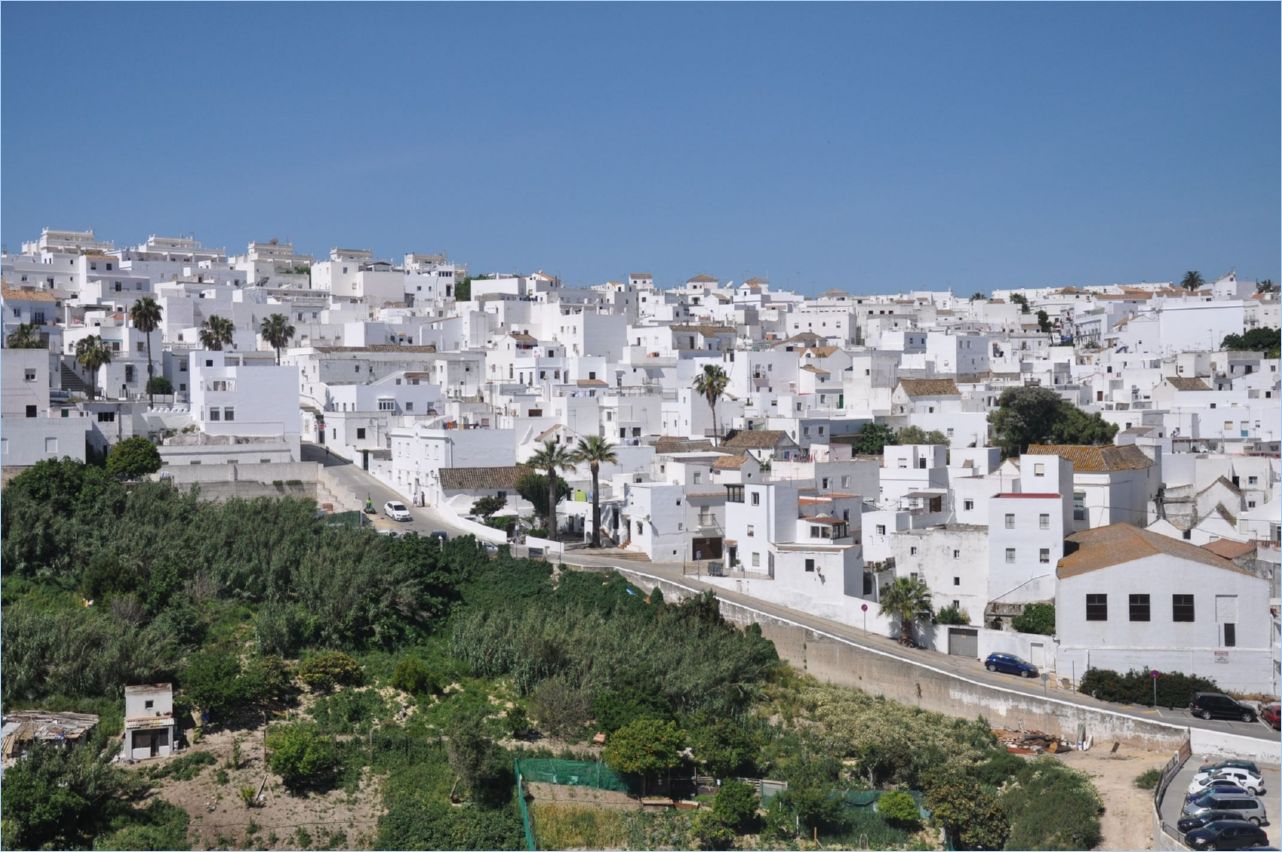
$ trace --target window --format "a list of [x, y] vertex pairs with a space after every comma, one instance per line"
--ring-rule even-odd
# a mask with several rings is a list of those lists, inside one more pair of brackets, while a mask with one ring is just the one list
[[815, 560], [811, 558], [807, 558], [805, 561], [805, 572], [815, 572]]
[[366, 429], [362, 427], [356, 428], [356, 436], [358, 440], [363, 440], [366, 436]]
[[751, 492], [751, 505], [755, 506], [760, 505], [760, 492]]
[[1172, 594], [1172, 620], [1176, 622], [1195, 622], [1195, 611], [1194, 596], [1190, 594]]
[[752, 553], [751, 562], [752, 567], [756, 568], [760, 566], [760, 556], [758, 552]]
[[876, 533], [879, 535], [886, 535], [886, 526], [883, 524], [877, 524], [876, 527]]
[[35, 381], [37, 376], [37, 370], [33, 368], [26, 368], [24, 371], [24, 381], [29, 382]]
[[1049, 514], [1044, 513], [1039, 515], [1039, 529], [1044, 530], [1049, 530], [1049, 521], [1050, 517]]
[[1223, 623], [1222, 644], [1225, 647], [1235, 647], [1236, 643], [1236, 638], [1235, 623]]
[[917, 547], [915, 546], [910, 546], [909, 553], [910, 551], [910, 555], [916, 555], [917, 553]]
[[378, 407], [380, 411], [395, 411], [395, 401], [390, 399], [380, 399], [378, 403]]
[[810, 528], [810, 538], [826, 538], [824, 527], [812, 525]]
[[963, 509], [969, 511], [974, 509], [974, 499], [967, 499], [963, 501]]
[[1014, 529], [1015, 525], [1015, 515], [1012, 513], [1005, 513], [1005, 529]]
[[960, 550], [958, 549], [954, 549], [952, 553], [953, 553], [953, 558], [955, 559], [959, 559], [960, 557]]
[[55, 454], [58, 450], [58, 439], [55, 437], [45, 437], [45, 452], [48, 454]]
[[1008, 564], [1013, 564], [1016, 560], [1016, 548], [1005, 548], [1005, 562]]
[[1042, 463], [1035, 463], [1034, 466], [1034, 475], [1039, 477], [1045, 475], [1045, 465]]
[[954, 576], [953, 581], [954, 586], [959, 586], [960, 584], [960, 577], [958, 576]]
[[727, 502], [736, 503], [743, 503], [744, 489], [743, 485], [727, 485]]
[[154, 709], [154, 700], [145, 700], [144, 705], [144, 709]]
[[746, 536], [749, 537], [754, 537], [755, 529], [754, 525], [751, 524], [747, 525]]
[[26, 405], [25, 408], [26, 418], [36, 418], [38, 415], [38, 407], [35, 405]]
[[693, 473], [692, 480], [693, 484], [701, 484], [701, 472], [695, 471]]
[[1129, 613], [1130, 621], [1135, 622], [1146, 622], [1150, 621], [1150, 596], [1147, 594], [1131, 594], [1129, 597]]
[[235, 421], [235, 411], [234, 407], [225, 407], [223, 410], [223, 419], [227, 422]]
[[1256, 485], [1258, 482], [1258, 476], [1248, 476], [1248, 485]]
[[1086, 621], [1107, 621], [1107, 594], [1086, 594]]
[[1073, 517], [1075, 521], [1083, 521], [1087, 519], [1087, 515], [1085, 507], [1085, 492], [1075, 491], [1073, 494]]

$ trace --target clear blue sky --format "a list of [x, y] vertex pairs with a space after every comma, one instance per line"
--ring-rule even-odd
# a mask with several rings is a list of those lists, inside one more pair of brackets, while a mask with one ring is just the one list
[[1176, 279], [1188, 268], [1280, 280], [1279, 4], [619, 5], [6, 4], [2, 9], [2, 230], [11, 250], [42, 227], [93, 228], [119, 245], [140, 242], [150, 233], [185, 233], [240, 253], [250, 239], [285, 238], [319, 256], [335, 245], [372, 248], [380, 256], [444, 249], [476, 271], [546, 269], [580, 285], [650, 270], [665, 286], [702, 271], [736, 281], [755, 274], [810, 293], [832, 286], [863, 292], [922, 287], [958, 289]]

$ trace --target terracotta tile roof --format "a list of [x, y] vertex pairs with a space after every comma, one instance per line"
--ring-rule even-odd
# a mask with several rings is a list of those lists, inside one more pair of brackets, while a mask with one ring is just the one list
[[704, 274], [700, 274], [688, 279], [688, 283], [715, 283], [717, 279], [709, 275]]
[[486, 490], [495, 489], [514, 490], [518, 479], [522, 474], [530, 470], [529, 466], [521, 465], [499, 467], [473, 467], [441, 468], [440, 473], [440, 482], [443, 490]]
[[1057, 499], [1061, 497], [1059, 493], [1043, 492], [1006, 492], [994, 495], [995, 498], [1008, 499]]
[[1177, 390], [1186, 391], [1208, 391], [1211, 389], [1202, 378], [1174, 377], [1170, 377], [1165, 380]]
[[802, 367], [802, 370], [821, 375], [830, 375], [830, 371], [809, 364]]
[[726, 455], [719, 458], [713, 463], [713, 470], [739, 470], [747, 461], [749, 457], [745, 454], [737, 454], [735, 455]]
[[731, 335], [735, 334], [737, 330], [732, 326], [709, 324], [703, 324], [691, 325], [684, 324], [670, 326], [672, 331], [680, 333], [696, 332], [704, 336]]
[[728, 450], [773, 449], [783, 441], [792, 441], [783, 430], [742, 430], [725, 442], [722, 447]]
[[52, 293], [43, 290], [16, 288], [4, 287], [0, 291], [0, 295], [5, 301], [24, 300], [28, 301], [51, 302], [57, 301], [55, 297]]
[[640, 272], [636, 272], [632, 273], [629, 273], [629, 278], [640, 279], [652, 279], [652, 275], [650, 273]]
[[795, 346], [799, 344], [812, 348], [823, 344], [825, 338], [813, 332], [805, 331], [797, 334], [778, 343], [774, 348], [778, 348], [791, 345]]
[[1106, 445], [1100, 446], [1078, 445], [1029, 445], [1027, 455], [1055, 455], [1072, 462], [1075, 472], [1092, 473], [1147, 469], [1154, 463], [1135, 445], [1118, 446]]
[[1203, 548], [1217, 555], [1230, 560], [1234, 560], [1255, 551], [1257, 546], [1255, 542], [1238, 542], [1227, 539], [1218, 539], [1202, 545]]
[[345, 353], [355, 353], [368, 352], [372, 353], [389, 352], [413, 354], [437, 353], [436, 345], [409, 345], [377, 344], [366, 346], [355, 347], [343, 346], [317, 346], [313, 348], [318, 352], [326, 354]]
[[538, 343], [537, 338], [531, 335], [521, 332], [512, 332], [508, 336], [520, 343]]
[[823, 345], [825, 346], [816, 346], [808, 348], [804, 354], [812, 354], [818, 357], [828, 357], [840, 350], [838, 346]]
[[578, 379], [575, 384], [579, 387], [608, 387], [607, 383], [603, 380], [597, 379]]
[[664, 455], [682, 452], [696, 452], [714, 449], [712, 442], [705, 439], [694, 439], [678, 436], [660, 436], [654, 444], [655, 452]]
[[1213, 567], [1250, 575], [1248, 571], [1204, 548], [1173, 538], [1126, 524], [1116, 524], [1078, 532], [1065, 540], [1078, 548], [1061, 559], [1057, 567], [1057, 577], [1063, 579], [1153, 556], [1163, 555], [1201, 563]]
[[909, 397], [950, 396], [960, 396], [960, 391], [953, 379], [901, 379], [899, 383]]
[[759, 276], [755, 276], [743, 282], [746, 285], [755, 285], [766, 284], [768, 283], [768, 279]]

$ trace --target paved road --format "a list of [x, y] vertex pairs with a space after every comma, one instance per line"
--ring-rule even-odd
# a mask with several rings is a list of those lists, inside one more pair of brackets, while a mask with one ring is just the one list
[[[978, 660], [942, 654], [928, 650], [906, 648], [890, 638], [864, 632], [859, 628], [774, 604], [702, 582], [695, 577], [684, 575], [682, 564], [633, 561], [571, 550], [563, 559], [568, 564], [589, 567], [625, 568], [653, 577], [679, 583], [696, 590], [712, 590], [719, 598], [838, 636], [854, 644], [969, 678], [1035, 696], [1046, 696], [1082, 705], [1187, 727], [1196, 727], [1245, 735], [1267, 740], [1277, 740], [1278, 734], [1262, 722], [1252, 723], [1201, 720], [1193, 717], [1184, 709], [1168, 710], [1102, 702], [1076, 692], [1010, 675], [988, 673]], [[406, 502], [404, 498], [355, 465], [333, 457], [326, 459], [323, 449], [311, 444], [303, 444], [303, 460], [320, 462], [361, 502], [368, 495], [381, 513], [384, 501], [392, 500]], [[377, 515], [375, 522], [377, 528], [426, 534], [439, 529], [454, 535], [462, 531], [452, 516], [441, 513], [432, 507], [410, 507], [413, 521], [398, 523]]]
[[[1173, 829], [1179, 819], [1185, 800], [1189, 783], [1201, 765], [1222, 760], [1223, 756], [1211, 755], [1192, 755], [1171, 783], [1162, 802], [1162, 820]], [[1280, 774], [1278, 769], [1261, 763], [1260, 768], [1266, 787], [1265, 793], [1259, 797], [1265, 808], [1270, 821], [1265, 827], [1272, 847], [1277, 848], [1280, 838], [1280, 827], [1279, 822], [1282, 818], [1278, 814], [1278, 801]]]

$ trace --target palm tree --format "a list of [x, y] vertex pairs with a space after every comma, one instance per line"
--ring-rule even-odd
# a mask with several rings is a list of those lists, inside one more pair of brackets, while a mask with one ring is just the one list
[[234, 336], [235, 327], [232, 321], [217, 315], [211, 315], [202, 325], [199, 332], [199, 338], [202, 346], [211, 351], [221, 351], [223, 347], [232, 343]]
[[45, 348], [46, 344], [42, 341], [37, 328], [34, 324], [22, 323], [10, 334], [6, 341], [6, 346], [15, 349], [36, 349]]
[[150, 336], [159, 326], [163, 317], [162, 307], [150, 296], [145, 296], [130, 305], [129, 318], [135, 328], [143, 332], [146, 337], [146, 341], [148, 364], [148, 396], [150, 405], [152, 398], [150, 385], [154, 372]]
[[694, 390], [706, 399], [712, 410], [714, 438], [719, 434], [718, 427], [716, 405], [718, 400], [724, 395], [729, 383], [729, 378], [725, 371], [720, 365], [712, 364], [705, 364], [701, 373], [697, 375], [693, 385]]
[[1181, 282], [1180, 286], [1187, 291], [1194, 292], [1200, 289], [1206, 283], [1198, 270], [1191, 270], [1186, 272]]
[[573, 470], [575, 460], [572, 453], [552, 440], [547, 440], [529, 460], [530, 465], [547, 473], [549, 489], [549, 499], [547, 517], [549, 538], [556, 540], [557, 471]]
[[89, 371], [90, 379], [90, 399], [96, 398], [96, 386], [98, 370], [103, 366], [111, 362], [112, 356], [110, 348], [106, 346], [100, 335], [91, 335], [77, 341], [75, 348], [75, 356], [77, 361]]
[[572, 455], [573, 461], [580, 463], [585, 462], [589, 464], [592, 480], [592, 508], [593, 526], [591, 547], [600, 548], [599, 474], [600, 465], [604, 463], [617, 463], [618, 459], [613, 446], [607, 439], [593, 435], [580, 439]]
[[912, 642], [915, 622], [930, 616], [932, 611], [931, 592], [922, 580], [904, 577], [899, 577], [882, 593], [880, 603], [880, 613], [898, 619], [900, 630], [900, 641], [906, 644]]
[[1256, 288], [1256, 293], [1273, 293], [1277, 291], [1277, 285], [1270, 279], [1265, 279], [1257, 283]]
[[294, 327], [288, 323], [288, 318], [282, 314], [273, 314], [263, 320], [260, 327], [260, 336], [274, 348], [276, 353], [276, 364], [280, 365], [280, 353], [282, 348], [287, 345], [294, 335], [295, 331]]

